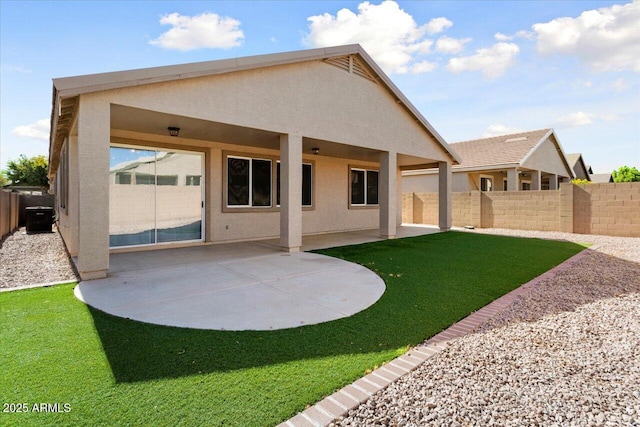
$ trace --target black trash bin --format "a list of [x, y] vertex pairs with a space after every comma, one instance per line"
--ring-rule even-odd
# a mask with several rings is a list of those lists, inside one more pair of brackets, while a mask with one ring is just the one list
[[38, 206], [34, 207], [26, 207], [26, 229], [27, 233], [40, 232], [52, 232], [53, 216], [54, 209], [51, 207]]

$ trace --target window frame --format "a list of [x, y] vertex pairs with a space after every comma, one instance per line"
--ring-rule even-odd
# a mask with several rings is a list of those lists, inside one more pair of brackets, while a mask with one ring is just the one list
[[[315, 208], [315, 162], [311, 161], [303, 160], [302, 162], [302, 166], [307, 165], [311, 167], [311, 174], [310, 178], [311, 182], [311, 205], [306, 205], [302, 204], [303, 210], [314, 210]], [[276, 173], [275, 192], [276, 196], [275, 200], [276, 204], [275, 206], [279, 209], [281, 205], [278, 202], [278, 185], [279, 181], [278, 172], [281, 161], [277, 159], [276, 164]], [[304, 186], [304, 176], [302, 176], [302, 185]], [[304, 190], [303, 186], [302, 190]]]
[[[348, 209], [378, 209], [380, 205], [379, 201], [380, 187], [380, 172], [379, 168], [369, 166], [353, 165], [349, 165], [348, 172]], [[360, 171], [364, 172], [364, 180], [363, 184], [364, 190], [364, 204], [356, 204], [352, 203], [352, 171]], [[378, 203], [374, 204], [368, 203], [368, 172], [374, 172], [378, 174], [378, 186], [377, 190], [378, 198]]]
[[[480, 175], [479, 190], [483, 192], [491, 192], [495, 191], [494, 188], [494, 177], [490, 175]], [[490, 189], [486, 190], [482, 190], [482, 183], [483, 179], [488, 180], [490, 183]]]
[[[277, 204], [277, 164], [281, 162], [279, 155], [255, 153], [250, 151], [246, 152], [234, 151], [222, 151], [222, 174], [223, 174], [221, 207], [223, 213], [257, 213], [280, 212], [280, 205]], [[244, 205], [228, 206], [228, 157], [237, 158], [267, 160], [271, 160], [271, 206], [268, 207]], [[311, 165], [311, 179], [312, 183], [311, 190], [312, 206], [302, 206], [302, 211], [314, 211], [316, 204], [316, 161], [303, 157], [302, 164], [307, 164]]]
[[[198, 244], [206, 241], [207, 225], [206, 199], [207, 189], [206, 181], [201, 181], [200, 189], [201, 201], [201, 239], [187, 240], [159, 242], [149, 243], [118, 246], [109, 246], [110, 253], [117, 253], [128, 252], [137, 248], [164, 247], [173, 245]], [[141, 145], [140, 141], [117, 138], [112, 138], [108, 148], [119, 148], [141, 150], [163, 152], [181, 153], [191, 155], [198, 155], [201, 159], [201, 166], [202, 176], [206, 175], [207, 153], [199, 147], [192, 147], [168, 148], [162, 145]], [[156, 203], [154, 210], [157, 218], [157, 211], [158, 207]], [[136, 177], [134, 173], [132, 177]], [[154, 191], [158, 191], [156, 187]]]
[[[225, 196], [224, 201], [225, 208], [232, 211], [238, 209], [263, 210], [268, 210], [274, 208], [273, 186], [274, 174], [273, 159], [266, 156], [257, 156], [230, 154], [230, 153], [224, 156], [224, 171], [225, 183], [223, 191]], [[229, 163], [229, 159], [235, 159], [248, 160], [249, 162], [248, 173], [249, 171], [248, 182], [249, 189], [248, 194], [248, 205], [229, 205], [228, 196], [229, 198], [229, 171], [228, 167]], [[269, 188], [270, 194], [270, 204], [262, 206], [253, 206], [253, 160], [264, 161], [268, 161], [270, 164], [270, 174], [271, 180]]]

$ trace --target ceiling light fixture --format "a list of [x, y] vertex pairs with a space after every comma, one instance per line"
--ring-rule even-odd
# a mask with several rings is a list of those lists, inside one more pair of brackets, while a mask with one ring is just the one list
[[168, 127], [169, 135], [173, 137], [178, 137], [180, 129], [179, 127]]
[[314, 155], [318, 155], [319, 153], [319, 148], [317, 147], [312, 148], [311, 150]]

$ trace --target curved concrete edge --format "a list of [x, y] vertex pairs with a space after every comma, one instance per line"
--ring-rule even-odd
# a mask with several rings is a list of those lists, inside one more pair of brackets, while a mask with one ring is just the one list
[[278, 253], [214, 262], [163, 267], [81, 283], [73, 289], [75, 297], [93, 308], [115, 316], [150, 324], [185, 328], [233, 331], [249, 330], [264, 331], [292, 328], [322, 323], [351, 316], [368, 308], [377, 302], [387, 289], [385, 283], [377, 274], [363, 266], [333, 257], [303, 252], [292, 254]]
[[372, 396], [400, 378], [414, 370], [438, 353], [447, 348], [449, 342], [453, 340], [470, 334], [479, 327], [511, 305], [522, 296], [531, 292], [543, 282], [570, 268], [601, 246], [595, 245], [585, 249], [548, 271], [524, 284], [490, 303], [431, 338], [349, 385], [343, 388], [277, 426], [278, 427], [325, 427], [365, 402]]

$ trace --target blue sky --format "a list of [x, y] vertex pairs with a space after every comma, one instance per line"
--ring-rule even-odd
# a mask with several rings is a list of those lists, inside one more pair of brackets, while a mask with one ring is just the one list
[[372, 2], [256, 1], [174, 2], [0, 1], [0, 168], [20, 155], [47, 154], [52, 78], [270, 53], [359, 42], [438, 131], [448, 142], [553, 127], [566, 153], [580, 152], [597, 174], [625, 165], [640, 166], [640, 1], [400, 1]]

